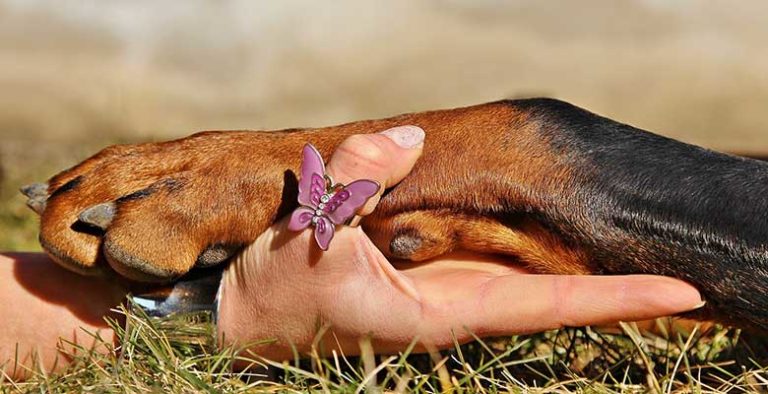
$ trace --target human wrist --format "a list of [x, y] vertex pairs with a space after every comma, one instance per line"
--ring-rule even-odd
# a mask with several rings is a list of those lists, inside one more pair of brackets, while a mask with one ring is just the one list
[[224, 271], [219, 294], [219, 311], [217, 323], [217, 330], [221, 346], [247, 347], [249, 354], [255, 355], [274, 360], [293, 359], [297, 350], [301, 354], [309, 350], [315, 335], [319, 318], [313, 302], [314, 284], [304, 282], [301, 289], [295, 286], [298, 281], [275, 277], [272, 264], [264, 264], [263, 256], [257, 258], [253, 253], [262, 249], [257, 242], [249, 247]]
[[[233, 269], [226, 269], [223, 274], [219, 289], [218, 308], [216, 324], [218, 340], [222, 346], [240, 346], [253, 343], [274, 342], [269, 339], [276, 337], [277, 331], [268, 329], [270, 317], [268, 311], [258, 307], [257, 302], [248, 302], [254, 298], [249, 283]], [[248, 349], [252, 352], [268, 357], [273, 355], [275, 345], [270, 346], [261, 346], [257, 349]]]

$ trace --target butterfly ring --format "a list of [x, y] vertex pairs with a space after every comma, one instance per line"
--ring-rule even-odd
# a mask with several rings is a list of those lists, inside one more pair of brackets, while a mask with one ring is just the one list
[[372, 180], [364, 179], [356, 180], [346, 185], [335, 183], [325, 171], [324, 163], [320, 154], [314, 146], [308, 143], [304, 147], [298, 187], [298, 201], [300, 206], [292, 213], [289, 221], [288, 228], [293, 231], [301, 231], [310, 226], [314, 226], [314, 237], [319, 247], [323, 250], [327, 250], [334, 235], [336, 225], [348, 224], [350, 220], [352, 225], [356, 224], [355, 214], [368, 200], [378, 192], [380, 187], [379, 183]]

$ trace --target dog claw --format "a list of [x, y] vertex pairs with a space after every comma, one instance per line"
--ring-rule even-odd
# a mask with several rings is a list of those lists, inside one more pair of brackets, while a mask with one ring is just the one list
[[20, 192], [26, 196], [31, 199], [36, 199], [42, 197], [47, 197], [48, 191], [48, 183], [33, 183], [24, 186], [20, 188]]
[[117, 211], [115, 202], [109, 202], [107, 203], [103, 203], [92, 206], [82, 211], [78, 216], [78, 220], [82, 222], [104, 230], [108, 228], [112, 221]]
[[46, 205], [46, 199], [44, 198], [32, 198], [27, 201], [26, 205], [39, 215], [43, 215], [42, 214], [45, 209]]
[[226, 245], [218, 244], [209, 247], [199, 255], [196, 264], [197, 267], [210, 267], [222, 263], [231, 257], [241, 249], [242, 245]]

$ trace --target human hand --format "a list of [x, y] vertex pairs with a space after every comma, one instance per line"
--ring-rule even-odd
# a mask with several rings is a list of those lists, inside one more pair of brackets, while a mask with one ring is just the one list
[[[695, 288], [677, 279], [645, 275], [623, 276], [576, 276], [534, 275], [502, 258], [457, 252], [421, 263], [389, 263], [359, 227], [339, 227], [329, 250], [322, 253], [314, 243], [311, 231], [289, 232], [285, 218], [271, 227], [231, 263], [222, 282], [219, 328], [227, 342], [243, 344], [264, 339], [276, 339], [273, 343], [252, 349], [263, 356], [274, 359], [292, 358], [292, 345], [302, 352], [309, 350], [319, 328], [327, 325], [333, 334], [323, 337], [325, 349], [339, 349], [350, 355], [359, 351], [358, 339], [369, 336], [377, 352], [394, 352], [404, 349], [417, 338], [420, 346], [449, 347], [455, 338], [462, 343], [471, 340], [473, 335], [486, 336], [522, 334], [562, 327], [646, 319], [688, 311], [702, 305], [701, 296]], [[384, 134], [358, 135], [349, 138], [340, 145], [327, 165], [327, 171], [343, 184], [361, 178], [375, 179], [385, 190], [405, 177], [418, 159], [423, 147], [423, 131], [412, 126], [387, 130]], [[379, 196], [371, 199], [361, 210], [360, 215], [371, 213]]]

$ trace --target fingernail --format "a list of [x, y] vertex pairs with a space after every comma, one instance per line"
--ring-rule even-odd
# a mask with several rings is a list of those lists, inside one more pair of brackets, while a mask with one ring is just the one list
[[406, 126], [402, 126], [389, 129], [379, 133], [389, 138], [399, 146], [408, 149], [415, 148], [424, 142], [425, 134], [424, 130], [417, 126], [410, 125]]
[[702, 301], [692, 307], [691, 310], [699, 309], [705, 306], [708, 303], [704, 300], [702, 300]]

